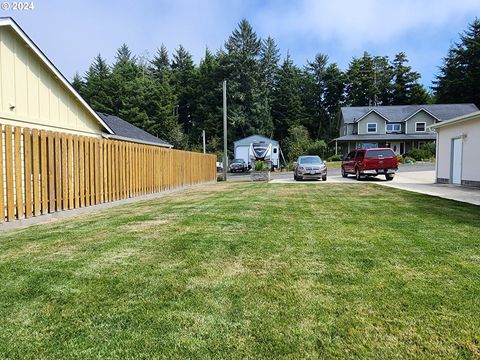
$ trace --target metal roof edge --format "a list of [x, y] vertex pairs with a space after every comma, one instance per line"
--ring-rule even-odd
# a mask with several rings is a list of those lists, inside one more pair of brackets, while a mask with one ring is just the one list
[[167, 148], [172, 149], [174, 145], [168, 144], [162, 144], [148, 141], [131, 138], [126, 137], [112, 134], [102, 134], [102, 138], [103, 137], [107, 139], [111, 139], [125, 141], [136, 143], [144, 144], [146, 145], [150, 145]]

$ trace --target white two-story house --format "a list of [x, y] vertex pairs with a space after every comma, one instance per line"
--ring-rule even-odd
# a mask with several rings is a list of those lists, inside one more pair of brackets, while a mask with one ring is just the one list
[[428, 127], [439, 122], [478, 111], [477, 107], [473, 104], [435, 104], [433, 105], [402, 105], [366, 107], [342, 107], [339, 116], [339, 124], [340, 136], [335, 139], [337, 151], [346, 153], [354, 149], [377, 147], [391, 147], [396, 154], [403, 154], [413, 148], [420, 147], [427, 142], [435, 141], [437, 135]]

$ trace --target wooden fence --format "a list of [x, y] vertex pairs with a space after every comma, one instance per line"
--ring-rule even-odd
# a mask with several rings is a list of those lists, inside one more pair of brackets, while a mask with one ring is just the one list
[[32, 129], [0, 125], [1, 130], [0, 143], [0, 177], [4, 184], [0, 188], [0, 222], [31, 217], [53, 212], [89, 206], [181, 187], [216, 180], [216, 157], [212, 155], [162, 148], [154, 146]]

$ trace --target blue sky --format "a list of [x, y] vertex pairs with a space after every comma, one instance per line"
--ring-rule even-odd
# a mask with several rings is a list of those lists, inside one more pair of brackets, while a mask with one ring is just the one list
[[207, 45], [212, 51], [220, 48], [242, 18], [246, 18], [261, 37], [272, 36], [277, 42], [283, 58], [289, 52], [296, 63], [302, 66], [318, 52], [326, 54], [344, 70], [353, 57], [362, 55], [364, 50], [376, 55], [388, 55], [392, 58], [396, 52], [405, 51], [413, 68], [422, 74], [422, 82], [429, 87], [450, 46], [458, 40], [458, 34], [464, 31], [476, 16], [480, 16], [480, 0], [358, 0], [300, 0], [296, 1], [277, 0], [210, 0], [186, 1], [182, 0], [134, 1], [79, 1], [33, 0], [34, 11], [0, 11], [0, 16], [12, 16], [68, 79], [78, 72], [84, 74], [95, 55], [100, 53], [111, 63], [118, 47], [125, 42], [135, 54], [152, 57], [161, 43], [165, 44], [171, 53], [180, 43], [192, 53], [196, 62], [200, 60]]

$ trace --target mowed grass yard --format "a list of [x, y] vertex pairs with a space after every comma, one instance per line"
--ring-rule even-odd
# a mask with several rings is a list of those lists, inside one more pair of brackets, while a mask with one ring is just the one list
[[219, 183], [147, 201], [133, 203], [79, 217], [0, 234], [0, 358], [38, 359], [153, 358], [370, 358], [480, 358], [480, 207], [382, 187], [374, 184], [287, 184]]

